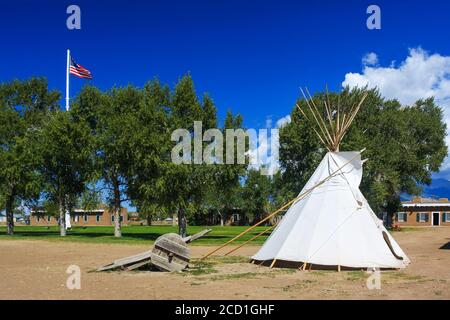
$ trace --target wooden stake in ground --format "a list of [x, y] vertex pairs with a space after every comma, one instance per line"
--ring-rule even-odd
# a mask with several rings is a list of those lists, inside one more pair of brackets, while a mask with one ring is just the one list
[[278, 259], [274, 259], [271, 264], [270, 267], [271, 268], [273, 268], [277, 260]]

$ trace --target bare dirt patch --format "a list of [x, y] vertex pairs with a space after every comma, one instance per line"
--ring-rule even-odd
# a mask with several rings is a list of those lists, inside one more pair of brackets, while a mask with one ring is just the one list
[[[98, 266], [116, 259], [148, 250], [150, 246], [103, 244], [17, 240], [0, 240], [0, 299], [450, 299], [450, 250], [444, 248], [450, 240], [450, 227], [416, 229], [412, 231], [397, 232], [393, 235], [413, 262], [405, 271], [384, 271], [381, 275], [381, 290], [367, 290], [366, 280], [369, 275], [363, 271], [299, 271], [291, 269], [268, 268], [248, 263], [248, 257], [257, 251], [258, 247], [254, 246], [245, 247], [238, 251], [235, 256], [215, 258], [200, 263], [197, 258], [209, 251], [211, 247], [191, 246], [193, 258], [190, 271], [176, 274], [145, 271], [115, 272], [99, 273], [90, 271]], [[81, 290], [70, 290], [66, 288], [66, 270], [69, 265], [79, 265], [82, 271]]]

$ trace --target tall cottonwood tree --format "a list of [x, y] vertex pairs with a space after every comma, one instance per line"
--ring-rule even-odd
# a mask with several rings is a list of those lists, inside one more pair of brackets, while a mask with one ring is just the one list
[[49, 112], [58, 108], [59, 94], [55, 91], [49, 91], [46, 80], [42, 78], [32, 78], [25, 81], [15, 80], [11, 82], [0, 84], [0, 192], [4, 198], [7, 221], [7, 234], [12, 235], [14, 227], [13, 213], [15, 204], [24, 201], [28, 201], [38, 198], [41, 190], [40, 177], [36, 169], [39, 164], [35, 149], [39, 146], [34, 143], [35, 133], [42, 127]]
[[[162, 178], [163, 192], [167, 207], [177, 211], [179, 230], [180, 235], [184, 237], [187, 233], [187, 215], [195, 212], [201, 210], [203, 201], [205, 197], [207, 188], [211, 181], [211, 168], [205, 164], [194, 164], [194, 151], [193, 147], [191, 155], [187, 155], [188, 160], [187, 163], [177, 164], [170, 161], [165, 163]], [[184, 137], [190, 141], [194, 131], [194, 121], [202, 121], [202, 134], [216, 124], [215, 108], [211, 99], [206, 95], [202, 105], [196, 94], [193, 81], [189, 74], [181, 78], [177, 84], [171, 97], [170, 108], [169, 107], [170, 117], [171, 129], [186, 129], [189, 133], [188, 137]]]
[[39, 154], [41, 164], [40, 171], [44, 184], [44, 194], [48, 200], [58, 204], [59, 213], [60, 235], [65, 237], [66, 231], [65, 211], [70, 209], [74, 201], [78, 197], [85, 191], [86, 187], [92, 176], [94, 162], [93, 155], [93, 141], [89, 131], [89, 126], [84, 121], [75, 121], [69, 112], [58, 111], [53, 113], [46, 123], [42, 130], [37, 133], [38, 138], [37, 142], [40, 148]]
[[[210, 207], [218, 213], [220, 217], [220, 222], [222, 226], [233, 208], [242, 207], [243, 201], [241, 191], [242, 191], [241, 180], [246, 174], [246, 170], [248, 165], [248, 158], [245, 164], [237, 164], [238, 140], [235, 136], [225, 134], [227, 129], [235, 130], [238, 129], [243, 129], [243, 120], [242, 116], [238, 114], [234, 116], [232, 112], [228, 111], [225, 118], [224, 124], [222, 128], [223, 140], [224, 147], [222, 156], [224, 160], [223, 164], [214, 166], [211, 169], [213, 173], [212, 182], [208, 191], [208, 200]], [[233, 154], [234, 162], [230, 164], [226, 163], [226, 149], [227, 144], [234, 146], [232, 150]], [[248, 138], [246, 141], [246, 147], [248, 147]], [[230, 138], [234, 141], [229, 141]]]
[[263, 218], [264, 214], [268, 212], [270, 203], [269, 203], [271, 192], [271, 184], [272, 182], [270, 177], [266, 175], [261, 174], [260, 170], [250, 169], [247, 173], [245, 178], [245, 182], [242, 189], [241, 195], [243, 202], [242, 209], [247, 213], [252, 225], [253, 224], [259, 221]]
[[[384, 211], [391, 215], [398, 209], [401, 193], [417, 195], [421, 192], [420, 184], [427, 184], [431, 182], [431, 174], [438, 171], [447, 153], [445, 142], [446, 125], [443, 121], [442, 110], [432, 99], [420, 100], [410, 106], [403, 106], [396, 100], [384, 100], [376, 89], [367, 90], [368, 95], [353, 123], [350, 127], [340, 146], [340, 151], [366, 150], [363, 155], [369, 159], [365, 164], [361, 188], [374, 210], [379, 213]], [[280, 161], [283, 173], [281, 179], [284, 187], [281, 191], [287, 199], [298, 194], [327, 151], [320, 143], [309, 123], [303, 119], [299, 111], [295, 107], [291, 115], [292, 122], [280, 130]], [[349, 107], [360, 99], [365, 90], [345, 88], [341, 93], [330, 93], [331, 105], [335, 107], [338, 103], [343, 107]], [[323, 108], [324, 93], [318, 93], [313, 97], [317, 106]], [[297, 103], [304, 106], [305, 102], [302, 98]], [[277, 197], [283, 197], [278, 192]]]
[[114, 214], [114, 233], [115, 237], [121, 237], [121, 211], [123, 203], [132, 200], [129, 196], [130, 177], [135, 159], [135, 149], [133, 143], [136, 134], [142, 129], [135, 120], [138, 115], [142, 101], [142, 92], [133, 86], [129, 86], [122, 88], [114, 88], [107, 92], [102, 92], [96, 88], [87, 86], [83, 89], [75, 100], [72, 108], [76, 118], [84, 119], [90, 126], [90, 130], [95, 142], [95, 153], [97, 176], [103, 183], [106, 190], [107, 200]]
[[135, 114], [134, 121], [139, 129], [135, 133], [131, 141], [132, 147], [134, 151], [134, 159], [131, 167], [130, 182], [128, 191], [133, 204], [137, 207], [141, 216], [146, 218], [148, 223], [151, 223], [152, 217], [161, 213], [167, 212], [166, 202], [164, 198], [165, 191], [164, 186], [163, 172], [164, 164], [170, 161], [170, 151], [171, 147], [170, 140], [171, 127], [169, 121], [170, 90], [168, 86], [163, 86], [157, 78], [146, 83], [143, 90], [142, 102], [137, 113]]

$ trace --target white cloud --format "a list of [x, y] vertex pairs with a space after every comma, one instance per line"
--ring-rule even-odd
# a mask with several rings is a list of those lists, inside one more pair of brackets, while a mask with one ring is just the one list
[[291, 121], [291, 117], [290, 115], [286, 115], [286, 116], [279, 119], [276, 123], [277, 128], [281, 128], [290, 123]]
[[[392, 99], [398, 99], [403, 105], [410, 105], [420, 99], [435, 96], [436, 103], [442, 107], [444, 111], [444, 119], [448, 127], [446, 142], [450, 146], [450, 56], [445, 56], [438, 54], [430, 54], [421, 48], [409, 49], [409, 54], [404, 61], [399, 64], [397, 68], [393, 62], [389, 67], [377, 67], [365, 65], [361, 73], [346, 73], [342, 86], [359, 87], [367, 86], [371, 88], [377, 87], [385, 98]], [[446, 171], [450, 170], [450, 160], [447, 156], [441, 170]]]
[[251, 164], [248, 167], [259, 171], [263, 167], [265, 167], [265, 171], [261, 171], [262, 174], [271, 175], [275, 174], [280, 168], [278, 151], [279, 143], [278, 129], [291, 122], [291, 118], [289, 114], [275, 121], [276, 125], [274, 129], [272, 120], [270, 117], [266, 119], [266, 128], [267, 137], [265, 137], [263, 133], [257, 130], [259, 137], [254, 137], [257, 144], [256, 148], [253, 148], [247, 152], [251, 159], [257, 159], [257, 163]]
[[378, 64], [378, 57], [376, 53], [372, 52], [370, 52], [363, 56], [362, 61], [363, 65], [366, 66], [373, 66]]

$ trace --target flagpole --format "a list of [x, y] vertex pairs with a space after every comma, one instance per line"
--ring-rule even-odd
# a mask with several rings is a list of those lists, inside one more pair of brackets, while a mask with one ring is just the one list
[[70, 106], [69, 105], [69, 81], [70, 73], [69, 75], [70, 65], [70, 51], [68, 48], [67, 53], [67, 57], [66, 74], [66, 111], [69, 111]]
[[[66, 73], [66, 105], [65, 107], [68, 112], [70, 107], [69, 102], [70, 98], [69, 97], [69, 89], [70, 69], [70, 51], [68, 48], [67, 52], [67, 56]], [[65, 209], [64, 218], [64, 226], [66, 230], [71, 228], [70, 217], [70, 213], [67, 207], [63, 209]]]

